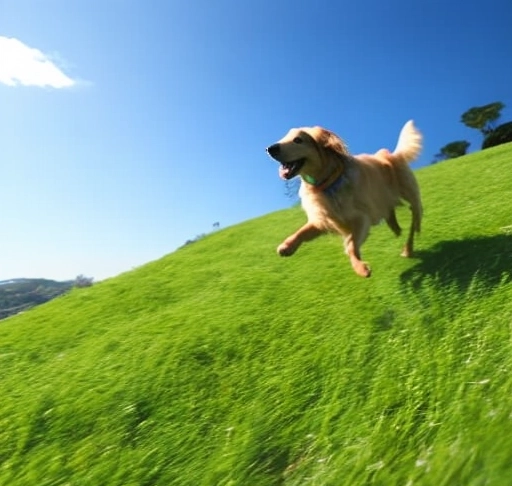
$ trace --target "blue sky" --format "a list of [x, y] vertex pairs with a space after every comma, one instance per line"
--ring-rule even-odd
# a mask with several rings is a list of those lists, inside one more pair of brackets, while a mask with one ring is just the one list
[[[393, 148], [402, 124], [412, 117], [425, 135], [425, 149], [416, 167], [430, 163], [440, 147], [453, 140], [465, 139], [471, 142], [470, 152], [480, 147], [481, 135], [458, 122], [466, 109], [498, 100], [506, 103], [502, 121], [512, 121], [512, 3], [508, 0], [485, 2], [467, 0], [416, 2], [401, 0], [376, 0], [308, 2], [297, 0], [181, 0], [0, 0], [0, 224], [0, 280], [19, 277], [42, 277], [63, 280], [83, 274], [98, 280], [126, 271], [167, 254], [197, 234], [211, 231], [215, 221], [223, 227], [290, 206], [275, 163], [265, 154], [265, 147], [278, 139], [291, 127], [320, 124], [340, 134], [354, 153], [376, 150], [383, 146]], [[280, 242], [269, 242], [269, 252]]]

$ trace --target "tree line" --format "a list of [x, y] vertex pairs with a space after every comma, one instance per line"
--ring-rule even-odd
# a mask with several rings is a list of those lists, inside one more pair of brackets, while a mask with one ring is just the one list
[[[470, 128], [479, 130], [483, 137], [481, 148], [484, 149], [512, 141], [512, 122], [504, 123], [500, 125], [496, 125], [497, 120], [501, 118], [501, 112], [505, 107], [504, 103], [497, 101], [486, 105], [473, 107], [469, 109], [461, 115], [461, 122], [465, 125]], [[464, 140], [458, 140], [449, 143], [440, 149], [439, 153], [435, 155], [432, 164], [444, 160], [458, 157], [466, 154], [471, 142]]]

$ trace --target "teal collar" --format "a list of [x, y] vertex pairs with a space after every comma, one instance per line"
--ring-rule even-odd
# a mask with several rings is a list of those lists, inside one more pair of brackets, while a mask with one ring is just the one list
[[332, 174], [322, 181], [317, 182], [315, 178], [307, 174], [302, 176], [305, 181], [306, 182], [314, 187], [316, 191], [325, 193], [331, 197], [344, 183], [349, 182], [345, 175], [345, 171], [343, 165], [340, 165], [338, 169], [333, 172]]

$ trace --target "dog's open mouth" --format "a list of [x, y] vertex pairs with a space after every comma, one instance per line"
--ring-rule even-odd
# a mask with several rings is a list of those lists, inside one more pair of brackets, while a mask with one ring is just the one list
[[301, 158], [294, 161], [288, 162], [281, 162], [281, 165], [279, 169], [279, 176], [283, 179], [288, 180], [296, 176], [301, 169], [305, 162], [305, 158]]

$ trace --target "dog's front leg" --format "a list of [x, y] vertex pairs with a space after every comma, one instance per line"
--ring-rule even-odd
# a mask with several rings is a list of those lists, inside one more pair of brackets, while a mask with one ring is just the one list
[[321, 230], [313, 224], [308, 222], [303, 226], [295, 233], [287, 238], [278, 246], [277, 251], [280, 256], [292, 256], [295, 252], [303, 242], [312, 240], [317, 237], [321, 235], [323, 231]]
[[350, 235], [345, 239], [345, 244], [346, 252], [350, 259], [351, 264], [355, 272], [359, 275], [363, 277], [368, 277], [371, 275], [371, 271], [367, 264], [361, 260], [360, 250], [354, 239], [352, 235]]
[[350, 259], [351, 264], [355, 272], [362, 277], [369, 277], [371, 274], [371, 270], [367, 264], [361, 260], [360, 248], [366, 239], [368, 235], [370, 224], [367, 219], [359, 219], [351, 223], [352, 231], [345, 239], [345, 246], [346, 252]]

